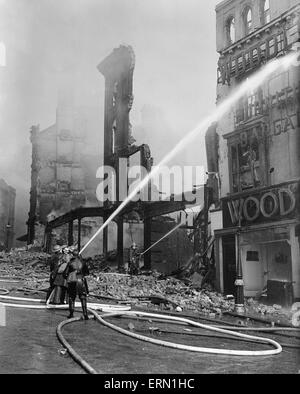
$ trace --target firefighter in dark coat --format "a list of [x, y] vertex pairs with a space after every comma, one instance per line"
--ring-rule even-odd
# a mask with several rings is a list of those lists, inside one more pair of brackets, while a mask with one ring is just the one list
[[55, 273], [57, 269], [60, 257], [59, 254], [61, 251], [61, 249], [59, 245], [55, 245], [53, 249], [53, 254], [49, 260], [50, 275], [49, 282], [50, 285], [46, 296], [46, 301], [48, 300], [54, 288], [54, 285]]
[[138, 252], [137, 246], [134, 241], [129, 250], [129, 259], [128, 263], [129, 273], [131, 275], [138, 275], [140, 271], [139, 266], [140, 259], [140, 255]]
[[67, 281], [68, 288], [69, 302], [69, 314], [68, 318], [72, 318], [74, 313], [75, 303], [76, 296], [78, 296], [81, 302], [83, 313], [84, 319], [88, 321], [87, 303], [87, 299], [88, 289], [87, 282], [85, 276], [89, 275], [89, 271], [86, 262], [82, 260], [77, 250], [72, 251], [72, 256], [65, 272], [65, 277]]

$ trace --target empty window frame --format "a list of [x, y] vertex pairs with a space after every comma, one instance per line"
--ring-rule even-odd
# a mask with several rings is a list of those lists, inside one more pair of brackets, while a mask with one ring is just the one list
[[231, 61], [231, 73], [234, 74], [236, 73], [236, 60], [234, 57]]
[[258, 61], [258, 50], [257, 48], [253, 48], [251, 51], [251, 55], [252, 63], [255, 65]]
[[293, 26], [287, 30], [287, 45], [291, 45], [296, 42], [298, 41], [299, 37], [298, 26], [296, 25], [294, 26]]
[[243, 56], [241, 56], [243, 55], [239, 56], [237, 60], [238, 64], [238, 71], [243, 71], [244, 67], [244, 65]]
[[268, 41], [268, 53], [269, 57], [271, 57], [275, 55], [276, 55], [275, 39], [274, 37], [272, 38]]
[[263, 25], [269, 23], [271, 21], [270, 6], [270, 0], [262, 0], [261, 13], [261, 20]]
[[279, 54], [283, 52], [284, 50], [284, 37], [283, 33], [281, 33], [276, 36], [277, 46], [277, 53]]
[[235, 42], [236, 37], [235, 24], [235, 19], [232, 15], [231, 17], [229, 17], [226, 23], [226, 32], [227, 42], [229, 45]]
[[250, 68], [251, 64], [250, 59], [250, 53], [248, 52], [247, 51], [244, 55], [245, 62], [245, 66], [246, 70]]
[[266, 44], [265, 42], [261, 44], [260, 47], [260, 56], [261, 60], [262, 60], [266, 59], [267, 55], [267, 49]]
[[251, 8], [247, 6], [244, 10], [243, 13], [243, 18], [244, 30], [244, 34], [247, 35], [252, 31], [252, 25], [253, 23], [252, 18], [252, 10]]

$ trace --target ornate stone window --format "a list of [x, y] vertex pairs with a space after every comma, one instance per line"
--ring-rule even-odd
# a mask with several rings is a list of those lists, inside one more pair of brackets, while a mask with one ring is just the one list
[[268, 51], [269, 57], [271, 57], [275, 55], [276, 54], [275, 39], [274, 37], [272, 38], [268, 41]]
[[281, 33], [276, 36], [277, 46], [277, 50], [278, 54], [281, 54], [284, 50], [285, 48], [284, 37], [283, 33]]
[[287, 45], [290, 45], [298, 41], [299, 37], [299, 34], [298, 27], [299, 26], [295, 25], [293, 26], [287, 30]]
[[265, 42], [261, 44], [260, 47], [260, 57], [261, 61], [265, 60], [267, 57], [267, 51], [266, 44]]
[[243, 13], [243, 17], [244, 31], [244, 35], [248, 35], [252, 30], [252, 23], [253, 25], [252, 16], [252, 9], [248, 6], [244, 9]]
[[228, 18], [226, 24], [226, 33], [227, 41], [228, 45], [229, 45], [235, 42], [236, 38], [235, 22], [235, 18], [232, 16]]
[[262, 25], [269, 23], [271, 21], [270, 6], [270, 0], [262, 0], [261, 9], [261, 21]]

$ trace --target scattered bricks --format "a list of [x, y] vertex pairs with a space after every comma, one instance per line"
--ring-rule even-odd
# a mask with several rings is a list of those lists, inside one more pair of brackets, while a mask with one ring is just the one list
[[[104, 266], [102, 256], [98, 256], [96, 260], [88, 261], [90, 271], [92, 275], [87, 278], [90, 291], [97, 296], [109, 296], [122, 302], [134, 303], [135, 305], [153, 309], [161, 310], [163, 306], [150, 304], [149, 299], [157, 295], [168, 300], [168, 305], [173, 305], [176, 311], [200, 312], [208, 316], [221, 316], [224, 312], [234, 311], [234, 296], [224, 296], [207, 288], [203, 289], [193, 288], [192, 281], [188, 283], [172, 277], [166, 277], [155, 271], [146, 275], [131, 276], [115, 272], [109, 267]], [[49, 254], [31, 249], [24, 248], [12, 250], [8, 253], [0, 252], [0, 276], [20, 280], [17, 288], [25, 288], [29, 290], [43, 290], [49, 286]], [[267, 306], [249, 297], [245, 302], [247, 312], [265, 315], [285, 315], [285, 310], [279, 305]], [[107, 272], [108, 267], [111, 272]]]

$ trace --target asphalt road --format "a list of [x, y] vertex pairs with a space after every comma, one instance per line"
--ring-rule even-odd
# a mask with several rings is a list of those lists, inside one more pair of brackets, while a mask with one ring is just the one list
[[[202, 354], [168, 348], [140, 341], [121, 334], [103, 326], [94, 320], [76, 322], [65, 327], [63, 331], [65, 337], [79, 354], [95, 369], [101, 374], [161, 374], [165, 373], [176, 374], [180, 373], [193, 374], [252, 374], [294, 374], [300, 371], [300, 350], [285, 348], [281, 354], [273, 356], [253, 357], [243, 357]], [[40, 374], [56, 373], [61, 374], [81, 374], [85, 373], [73, 360], [70, 356], [61, 354], [62, 346], [56, 336], [56, 328], [59, 322], [66, 319], [68, 311], [32, 310], [7, 307], [5, 313], [6, 317], [5, 322], [0, 328], [0, 373]], [[222, 348], [241, 349], [268, 349], [265, 345], [236, 341], [225, 339], [184, 335], [184, 327], [144, 321], [133, 321], [134, 328], [136, 332], [149, 335], [149, 327], [154, 325], [162, 329], [178, 331], [180, 334], [163, 333], [159, 335], [155, 332], [152, 336], [157, 338], [184, 344]], [[113, 319], [111, 321], [128, 329], [129, 319]], [[291, 342], [300, 344], [300, 340], [296, 339]], [[192, 328], [193, 333], [201, 330]], [[281, 340], [286, 342], [290, 340], [285, 338]]]

